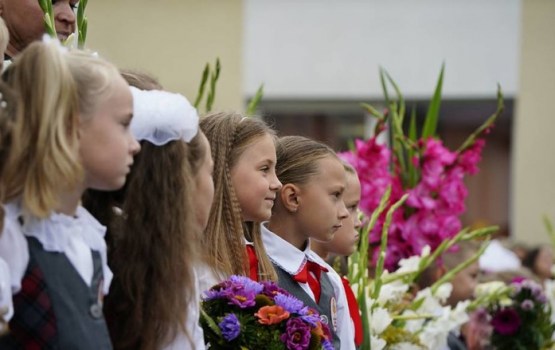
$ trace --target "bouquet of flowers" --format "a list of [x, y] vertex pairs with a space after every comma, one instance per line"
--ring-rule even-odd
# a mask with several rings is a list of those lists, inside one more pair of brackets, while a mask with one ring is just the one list
[[278, 350], [333, 349], [329, 328], [321, 322], [319, 314], [314, 310], [306, 306], [299, 300], [271, 282], [256, 282], [246, 277], [232, 275], [229, 279], [213, 287], [205, 293], [201, 307], [201, 324], [204, 331], [205, 341], [210, 349], [257, 349]]
[[[385, 268], [385, 261], [387, 256], [388, 234], [396, 210], [402, 206], [409, 194], [405, 194], [397, 203], [389, 204], [392, 188], [388, 188], [378, 204], [377, 208], [372, 214], [367, 225], [362, 231], [359, 249], [349, 259], [349, 279], [360, 306], [364, 333], [362, 350], [401, 349], [440, 349], [446, 346], [449, 332], [458, 330], [462, 324], [468, 321], [467, 308], [470, 302], [461, 302], [454, 307], [444, 306], [445, 300], [449, 297], [452, 287], [449, 282], [455, 275], [475, 262], [486, 248], [486, 243], [467, 260], [461, 263], [440, 278], [431, 286], [417, 292], [413, 290], [416, 278], [436, 261], [441, 255], [462, 241], [487, 238], [497, 227], [492, 227], [474, 230], [463, 229], [450, 239], [446, 239], [432, 252], [430, 246], [425, 246], [419, 254], [400, 260], [397, 269], [391, 272]], [[375, 226], [378, 218], [384, 217], [376, 266], [373, 279], [368, 276], [368, 236]]]
[[[361, 209], [367, 216], [375, 212], [381, 199], [387, 188], [391, 188], [391, 203], [395, 203], [405, 195], [409, 195], [401, 208], [393, 214], [388, 234], [389, 238], [385, 265], [388, 270], [393, 271], [401, 259], [419, 254], [423, 247], [430, 246], [433, 252], [444, 240], [451, 238], [461, 230], [461, 223], [459, 217], [465, 210], [464, 202], [467, 195], [467, 189], [463, 181], [465, 176], [475, 174], [485, 142], [482, 136], [488, 132], [503, 109], [503, 101], [500, 88], [498, 92], [497, 110], [455, 151], [448, 150], [436, 133], [440, 107], [443, 72], [443, 67], [423, 125], [418, 129], [414, 110], [407, 127], [405, 120], [405, 104], [402, 94], [393, 80], [385, 71], [381, 70], [381, 77], [387, 108], [383, 114], [369, 104], [362, 104], [368, 113], [377, 119], [374, 135], [366, 141], [356, 140], [351, 151], [340, 155], [354, 166], [358, 173], [362, 188]], [[380, 216], [370, 235], [371, 246], [379, 245], [381, 232], [385, 218], [385, 214]], [[397, 99], [389, 99], [388, 84], [392, 85], [397, 95]], [[375, 249], [370, 260], [375, 264], [379, 256]], [[389, 144], [382, 142], [383, 138], [389, 139]]]
[[551, 307], [541, 286], [537, 283], [530, 280], [517, 280], [508, 285], [501, 282], [492, 282], [479, 286], [476, 290], [476, 299], [471, 307], [476, 309], [475, 314], [471, 321], [470, 327], [487, 331], [482, 334], [486, 337], [481, 343], [484, 348], [492, 347], [500, 349], [547, 349], [554, 345], [552, 338], [555, 329], [555, 325], [551, 319]]

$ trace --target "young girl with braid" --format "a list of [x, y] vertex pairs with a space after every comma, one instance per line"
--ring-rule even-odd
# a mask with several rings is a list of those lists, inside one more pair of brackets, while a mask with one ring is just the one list
[[349, 213], [342, 198], [346, 187], [346, 176], [343, 164], [332, 149], [323, 144], [301, 136], [286, 136], [278, 139], [276, 148], [277, 156], [276, 173], [283, 186], [279, 191], [270, 221], [261, 225], [262, 237], [266, 251], [276, 270], [280, 287], [288, 291], [309, 306], [317, 310], [322, 318], [322, 322], [327, 324], [332, 334], [335, 349], [354, 349], [354, 331], [343, 284], [338, 274], [313, 251], [311, 251], [310, 240], [330, 241], [342, 226], [342, 222], [349, 219]]
[[207, 267], [199, 268], [199, 275], [202, 291], [206, 290], [233, 274], [249, 276], [252, 280], [276, 280], [275, 272], [265, 253], [257, 223], [269, 219], [276, 195], [281, 185], [275, 174], [276, 156], [274, 141], [274, 132], [263, 121], [233, 113], [212, 113], [201, 119], [200, 126], [210, 142], [214, 164], [214, 178], [215, 194], [207, 227], [202, 238], [203, 254]]
[[105, 229], [80, 204], [81, 195], [88, 188], [115, 190], [123, 186], [134, 156], [141, 148], [128, 129], [133, 115], [133, 101], [129, 86], [120, 75], [116, 67], [96, 56], [83, 52], [62, 50], [57, 42], [44, 43], [38, 42], [32, 44], [16, 57], [2, 77], [18, 96], [17, 112], [8, 157], [2, 178], [7, 203], [3, 232], [0, 238], [0, 255], [9, 265], [15, 313], [9, 323], [10, 333], [0, 340], [0, 349], [112, 349], [102, 309], [103, 296], [108, 292], [112, 276], [106, 260]]
[[124, 76], [132, 87], [134, 99], [134, 118], [131, 125], [132, 132], [141, 143], [142, 151], [136, 157], [125, 188], [119, 195], [118, 204], [122, 214], [104, 216], [114, 218], [108, 223], [111, 230], [111, 266], [114, 272], [114, 281], [105, 305], [108, 324], [115, 349], [198, 349], [204, 349], [203, 333], [199, 325], [199, 290], [193, 268], [201, 233], [206, 225], [213, 195], [211, 149], [206, 138], [199, 129], [197, 112], [182, 95], [162, 91], [158, 83], [144, 74], [126, 72]]

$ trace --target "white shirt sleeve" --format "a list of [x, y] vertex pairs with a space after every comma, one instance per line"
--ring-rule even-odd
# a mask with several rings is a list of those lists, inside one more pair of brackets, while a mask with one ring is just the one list
[[189, 349], [196, 350], [204, 350], [205, 348], [203, 330], [199, 323], [200, 313], [199, 279], [195, 270], [195, 292], [187, 311], [187, 318], [185, 328], [189, 333], [190, 341], [186, 335], [180, 332], [172, 342], [163, 348], [163, 350], [185, 350]]
[[[8, 322], [11, 318], [14, 312], [13, 307], [12, 299], [10, 275], [8, 265], [0, 257], [0, 309], [3, 314], [0, 313], [2, 318], [4, 322]], [[2, 329], [0, 326], [0, 332]]]
[[0, 236], [0, 258], [4, 260], [8, 267], [10, 278], [10, 285], [12, 294], [16, 294], [21, 288], [21, 283], [29, 262], [29, 255], [27, 241], [22, 233], [19, 225], [17, 222], [6, 217], [2, 234]]

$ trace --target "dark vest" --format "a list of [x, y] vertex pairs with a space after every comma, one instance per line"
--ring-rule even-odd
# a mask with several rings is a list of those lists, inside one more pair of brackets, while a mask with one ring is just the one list
[[109, 335], [100, 303], [103, 279], [101, 258], [98, 252], [92, 250], [93, 264], [93, 279], [90, 287], [84, 282], [64, 253], [50, 252], [44, 250], [41, 243], [35, 238], [27, 237], [29, 249], [29, 263], [22, 281], [22, 289], [13, 297], [14, 307], [14, 315], [9, 324], [10, 333], [0, 340], [0, 349], [54, 349], [67, 350], [78, 349], [89, 350], [112, 349]]
[[334, 288], [326, 273], [322, 273], [320, 276], [320, 283], [321, 293], [319, 303], [317, 304], [292, 277], [289, 273], [284, 270], [279, 266], [273, 263], [278, 276], [278, 285], [300, 300], [306, 305], [314, 309], [320, 313], [322, 322], [328, 325], [333, 339], [334, 349], [339, 350], [340, 348], [340, 340], [336, 333], [333, 323], [332, 310], [331, 304], [333, 298], [336, 311], [337, 311]]

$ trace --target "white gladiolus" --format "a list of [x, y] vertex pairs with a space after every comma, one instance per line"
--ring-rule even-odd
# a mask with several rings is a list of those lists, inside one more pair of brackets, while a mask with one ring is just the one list
[[475, 292], [474, 293], [476, 297], [480, 297], [499, 293], [500, 292], [504, 289], [506, 288], [506, 284], [500, 281], [493, 281], [491, 282], [483, 283], [476, 286]]
[[391, 323], [392, 319], [389, 313], [385, 308], [377, 307], [372, 313], [370, 317], [370, 326], [372, 333], [378, 335], [382, 333]]
[[384, 340], [373, 335], [371, 335], [370, 341], [372, 350], [381, 350], [385, 348], [386, 344], [385, 340]]
[[447, 299], [448, 299], [452, 292], [453, 287], [451, 283], [448, 282], [443, 284], [437, 289], [435, 295], [442, 303], [445, 303]]

